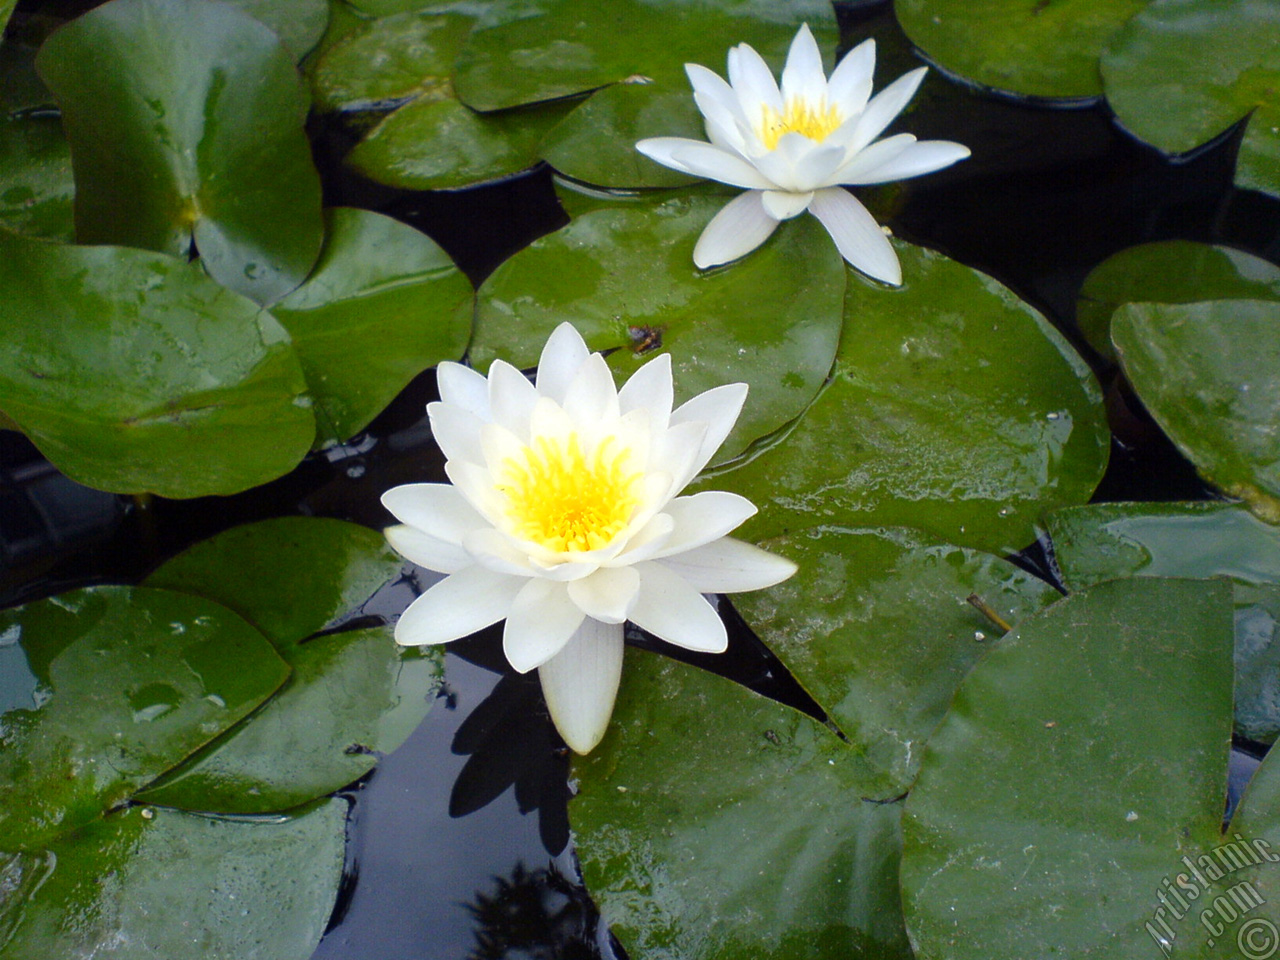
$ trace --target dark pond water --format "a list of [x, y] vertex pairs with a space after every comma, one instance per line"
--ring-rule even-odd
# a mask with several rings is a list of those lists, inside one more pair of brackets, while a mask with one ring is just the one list
[[[352, 800], [346, 882], [330, 929], [315, 956], [324, 960], [460, 960], [465, 957], [587, 957], [611, 950], [573, 876], [566, 811], [568, 763], [541, 708], [537, 682], [505, 671], [494, 632], [451, 645], [445, 693], [417, 734], [362, 782], [343, 792]], [[1094, 364], [1108, 395], [1115, 438], [1110, 466], [1096, 499], [1196, 499], [1213, 496], [1073, 329], [1075, 293], [1091, 267], [1121, 248], [1153, 240], [1178, 238], [1229, 244], [1280, 261], [1280, 202], [1230, 186], [1236, 139], [1230, 135], [1192, 159], [1173, 163], [1119, 133], [1104, 108], [1048, 110], [982, 97], [934, 77], [913, 110], [895, 126], [923, 137], [959, 140], [973, 148], [973, 159], [911, 185], [890, 222], [897, 234], [991, 273], [1045, 312]], [[434, 393], [434, 377], [421, 376], [360, 438], [308, 460], [286, 478], [235, 497], [144, 503], [83, 488], [60, 475], [17, 435], [0, 433], [0, 604], [9, 605], [92, 583], [133, 583], [172, 554], [229, 526], [288, 513], [336, 517], [380, 528], [391, 520], [377, 503], [380, 492], [399, 483], [445, 479], [422, 412]], [[444, 246], [476, 283], [512, 252], [566, 222], [546, 168], [485, 188], [449, 194], [411, 194], [387, 190], [343, 176], [339, 163], [347, 139], [333, 124], [313, 123], [318, 161], [326, 172], [327, 202], [378, 209], [420, 228]], [[776, 669], [758, 640], [739, 624], [728, 656], [690, 658], [799, 705], [804, 695]], [[876, 32], [884, 58], [897, 58], [905, 70], [912, 54], [882, 4], [863, 15], [846, 13], [846, 37]], [[381, 593], [364, 612], [393, 616], [426, 584], [404, 581]], [[1238, 788], [1257, 764], [1247, 743], [1233, 760], [1233, 787]], [[1044, 553], [1031, 544], [1018, 561], [1049, 577]], [[635, 634], [636, 643], [664, 646]]]

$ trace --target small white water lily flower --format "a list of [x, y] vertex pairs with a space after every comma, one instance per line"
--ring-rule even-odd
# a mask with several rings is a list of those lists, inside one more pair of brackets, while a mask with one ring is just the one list
[[647, 138], [636, 143], [637, 151], [677, 171], [748, 189], [724, 207], [706, 227], [694, 250], [694, 264], [703, 269], [738, 259], [765, 242], [780, 222], [809, 210], [832, 236], [845, 261], [875, 279], [901, 284], [901, 269], [895, 252], [874, 218], [842, 185], [870, 185], [918, 176], [941, 169], [971, 155], [964, 145], [947, 141], [919, 141], [908, 133], [875, 140], [910, 101], [928, 69], [914, 69], [871, 98], [875, 56], [874, 40], [867, 40], [852, 50], [826, 78], [819, 48], [806, 24], [792, 42], [779, 86], [761, 56], [745, 42], [728, 53], [728, 82], [702, 65], [685, 64], [710, 142], [673, 137]]
[[447, 643], [505, 618], [503, 650], [516, 671], [536, 669], [554, 722], [569, 747], [586, 754], [604, 736], [619, 684], [625, 620], [686, 649], [720, 653], [727, 647], [727, 632], [713, 605], [701, 594], [760, 589], [794, 574], [795, 564], [726, 535], [757, 511], [745, 498], [717, 490], [677, 496], [712, 457], [733, 426], [747, 394], [746, 384], [730, 384], [706, 391], [674, 410], [670, 355], [661, 355], [640, 368], [619, 391], [603, 356], [590, 353], [576, 329], [566, 322], [555, 330], [542, 352], [535, 385], [505, 361], [494, 361], [487, 377], [453, 362], [437, 368], [441, 400], [428, 406], [432, 430], [447, 459], [448, 484], [411, 484], [390, 489], [381, 501], [402, 524], [386, 530], [389, 544], [413, 563], [448, 575], [409, 605], [395, 628], [396, 641], [409, 645]]

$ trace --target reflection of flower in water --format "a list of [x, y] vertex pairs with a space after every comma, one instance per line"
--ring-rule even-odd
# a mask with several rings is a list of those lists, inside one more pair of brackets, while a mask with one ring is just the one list
[[476, 943], [467, 960], [504, 960], [513, 956], [534, 960], [593, 960], [600, 956], [593, 943], [593, 930], [597, 922], [594, 911], [582, 890], [571, 885], [556, 873], [543, 869], [528, 871], [518, 863], [510, 878], [495, 877], [496, 891], [491, 895], [476, 893], [473, 903], [465, 904], [477, 921]]
[[408, 645], [456, 640], [504, 618], [503, 647], [508, 661], [521, 673], [536, 668], [555, 725], [571, 748], [584, 754], [598, 743], [606, 729], [619, 683], [623, 651], [623, 623], [629, 620], [662, 639], [691, 650], [721, 652], [728, 646], [725, 626], [703, 593], [754, 590], [776, 583], [794, 573], [795, 565], [726, 535], [756, 511], [747, 500], [718, 490], [677, 496], [713, 455], [733, 427], [746, 396], [744, 383], [710, 389], [674, 410], [670, 356], [665, 354], [645, 364], [619, 392], [602, 356], [590, 353], [578, 332], [566, 322], [552, 334], [540, 358], [536, 386], [511, 365], [495, 360], [487, 377], [455, 363], [439, 365], [440, 401], [427, 408], [452, 484], [415, 484], [393, 488], [382, 501], [402, 524], [386, 530], [391, 546], [420, 566], [449, 574], [408, 607], [396, 627], [396, 639]]
[[870, 185], [918, 176], [938, 170], [970, 155], [966, 146], [947, 141], [918, 141], [910, 133], [876, 139], [912, 98], [927, 69], [914, 69], [871, 98], [875, 56], [874, 40], [867, 40], [848, 53], [827, 80], [816, 41], [805, 24], [792, 43], [779, 87], [760, 55], [746, 43], [729, 50], [728, 82], [698, 63], [685, 65], [710, 143], [672, 136], [639, 140], [637, 150], [667, 167], [749, 190], [726, 205], [707, 226], [694, 249], [694, 263], [702, 269], [742, 257], [765, 241], [781, 221], [808, 211], [819, 219], [849, 263], [875, 279], [900, 284], [902, 274], [895, 252], [871, 214], [842, 185]]

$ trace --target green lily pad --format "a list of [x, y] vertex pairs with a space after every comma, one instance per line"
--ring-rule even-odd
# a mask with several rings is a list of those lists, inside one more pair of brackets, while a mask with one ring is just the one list
[[797, 562], [800, 572], [777, 587], [736, 597], [734, 604], [850, 740], [869, 770], [858, 786], [860, 796], [895, 797], [905, 792], [916, 775], [925, 742], [947, 709], [958, 682], [1004, 632], [966, 600], [975, 593], [1011, 624], [1061, 597], [1052, 586], [994, 556], [933, 541], [907, 529], [864, 531], [817, 528], [786, 538], [769, 541], [764, 546]]
[[953, 543], [997, 553], [1013, 552], [1035, 538], [1035, 519], [1046, 510], [1087, 501], [1102, 476], [1110, 449], [1100, 389], [1085, 363], [1041, 315], [992, 278], [925, 249], [897, 243], [906, 283], [890, 290], [850, 272], [841, 345], [832, 380], [788, 435], [741, 468], [715, 478], [715, 486], [745, 495], [761, 509], [740, 531], [754, 541], [819, 524], [912, 526]]
[[256, 304], [216, 285], [198, 267], [162, 254], [124, 248], [55, 245], [0, 232], [0, 289], [5, 290], [5, 309], [0, 312], [0, 387], [5, 411], [61, 471], [87, 486], [124, 493], [152, 492], [172, 498], [234, 493], [278, 477], [293, 468], [309, 449], [316, 430], [301, 369], [284, 329]]
[[[1231, 729], [1231, 584], [1138, 577], [1098, 584], [1025, 619], [969, 674], [929, 745], [904, 812], [901, 881], [907, 923], [919, 960], [1007, 957], [1154, 957], [1161, 954], [1147, 929], [1168, 880], [1185, 869], [1181, 857], [1207, 853], [1220, 844]], [[1192, 919], [1182, 927], [1189, 940], [1204, 936]]]
[[[428, 713], [443, 679], [443, 655], [438, 648], [405, 648], [396, 644], [387, 626], [312, 636], [320, 629], [353, 615], [377, 589], [401, 572], [402, 562], [377, 532], [342, 521], [292, 517], [238, 527], [195, 546], [162, 566], [146, 583], [196, 593], [222, 602], [261, 628], [293, 670], [287, 682], [266, 705], [139, 795], [142, 801], [187, 809], [236, 813], [262, 813], [287, 809], [345, 786], [373, 768], [379, 756], [397, 749]], [[307, 603], [282, 603], [282, 598], [305, 596]]]
[[486, 114], [477, 113], [454, 99], [418, 99], [385, 117], [348, 155], [345, 162], [350, 168], [379, 183], [408, 190], [456, 189], [511, 176], [537, 163], [542, 138], [573, 109], [571, 103], [551, 103]]
[[457, 53], [476, 19], [456, 13], [430, 14], [415, 12], [385, 17], [330, 48], [318, 62], [312, 81], [320, 107], [349, 113], [391, 110], [346, 157], [348, 166], [375, 181], [406, 190], [454, 189], [514, 174], [537, 162], [539, 145], [544, 135], [573, 108], [573, 103], [551, 104], [490, 114], [480, 114], [457, 101], [451, 77]]
[[1211, 502], [1180, 503], [1108, 503], [1075, 507], [1048, 514], [1044, 520], [1064, 584], [1074, 592], [1103, 580], [1135, 576], [1206, 578], [1223, 577], [1250, 584], [1280, 583], [1280, 528], [1264, 523], [1236, 505]]
[[1280, 367], [1280, 301], [1223, 300], [1188, 304], [1127, 304], [1113, 315], [1112, 336], [1126, 375], [1142, 402], [1172, 440], [1206, 478], [1231, 495], [1243, 499], [1252, 511], [1269, 523], [1280, 524], [1280, 382], [1273, 373]]
[[385, 17], [374, 21], [326, 50], [314, 67], [312, 83], [316, 104], [320, 109], [334, 111], [387, 110], [416, 99], [431, 101], [453, 99], [451, 76], [454, 59], [473, 23], [472, 18], [455, 14], [427, 15], [414, 12]]
[[659, 349], [672, 353], [677, 402], [721, 384], [743, 380], [751, 386], [745, 409], [717, 458], [721, 463], [739, 454], [749, 441], [775, 430], [799, 414], [815, 395], [831, 368], [839, 334], [845, 278], [843, 262], [822, 227], [811, 216], [787, 221], [763, 247], [730, 268], [702, 273], [693, 265], [692, 248], [704, 226], [725, 201], [722, 196], [680, 196], [655, 204], [609, 207], [577, 217], [566, 228], [541, 238], [503, 263], [482, 285], [478, 293], [475, 331], [469, 352], [472, 362], [483, 370], [497, 356], [522, 367], [533, 367], [550, 332], [565, 319], [572, 321], [593, 350], [615, 350], [608, 358], [614, 373], [625, 379]]
[[[378, 589], [401, 573], [403, 562], [380, 533], [358, 525], [328, 518], [284, 517], [235, 527], [193, 546], [166, 562], [148, 577], [145, 585], [196, 594], [220, 603], [256, 626], [279, 649], [289, 648], [326, 629], [331, 629], [358, 610]], [[306, 603], [286, 602], [295, 597], [305, 597]]]
[[984, 86], [1021, 95], [1047, 98], [1094, 99], [1103, 93], [1098, 61], [1108, 42], [1127, 21], [1146, 6], [1148, 0], [999, 0], [975, 3], [964, 0], [895, 0], [894, 13], [910, 41], [948, 72]]
[[631, 955], [686, 960], [812, 960], [856, 957], [903, 960], [912, 956], [903, 931], [897, 888], [900, 806], [859, 800], [855, 757], [848, 747], [814, 720], [714, 675], [654, 655], [628, 650], [620, 696], [605, 740], [590, 756], [573, 758], [573, 772], [580, 789], [570, 803], [570, 818], [586, 885], [607, 924]]
[[330, 16], [329, 0], [224, 0], [272, 29], [292, 54], [295, 60], [302, 60], [317, 44], [326, 31]]
[[317, 408], [318, 441], [344, 441], [368, 425], [416, 375], [442, 361], [461, 358], [470, 334], [471, 283], [434, 241], [414, 228], [377, 213], [349, 208], [327, 210], [327, 241], [314, 271], [304, 284], [271, 309], [291, 336]]
[[831, 5], [820, 0], [794, 0], [785, 4], [728, 0], [648, 0], [609, 0], [543, 0], [521, 18], [474, 31], [459, 54], [455, 81], [461, 101], [477, 110], [493, 110], [566, 97], [636, 78], [670, 82], [672, 89], [684, 81], [684, 63], [696, 62], [722, 72], [729, 46], [749, 42], [775, 69], [781, 65], [798, 26], [807, 21], [825, 49], [833, 49], [834, 32]]
[[616, 84], [599, 91], [571, 112], [542, 142], [541, 156], [561, 174], [582, 182], [615, 189], [685, 186], [699, 181], [695, 178], [678, 172], [655, 162], [635, 150], [635, 142], [646, 137], [675, 136], [704, 141], [706, 135], [703, 119], [695, 106], [687, 80], [677, 83]]
[[26, 115], [0, 116], [0, 227], [31, 236], [66, 242], [74, 240], [73, 203], [75, 188], [69, 149], [58, 118]]
[[346, 804], [336, 799], [293, 817], [249, 820], [208, 817], [161, 809], [129, 809], [98, 821], [36, 853], [0, 860], [0, 930], [6, 960], [108, 956], [122, 960], [153, 960], [158, 957], [200, 956], [201, 960], [305, 960], [313, 954], [334, 905], [343, 865]]
[[1107, 100], [1122, 125], [1139, 138], [1168, 153], [1183, 154], [1211, 140], [1236, 123], [1249, 118], [1238, 156], [1235, 178], [1238, 187], [1280, 195], [1280, 19], [1280, 10], [1271, 0], [1153, 0], [1114, 37], [1102, 59], [1101, 68]]
[[111, 0], [52, 34], [36, 59], [41, 76], [57, 98], [75, 163], [77, 236], [82, 243], [126, 245], [186, 256], [194, 243], [208, 272], [221, 284], [265, 304], [280, 298], [304, 279], [317, 258], [322, 239], [320, 184], [303, 126], [310, 102], [289, 54], [271, 29], [230, 5], [199, 0]]
[[280, 686], [289, 671], [259, 632], [232, 611], [202, 598], [161, 590], [120, 587], [87, 588], [0, 613], [0, 638], [22, 646], [31, 683], [25, 699], [0, 716], [0, 835], [7, 850], [31, 850], [100, 816], [250, 712]]
[[1226, 247], [1176, 240], [1141, 245], [1125, 249], [1110, 257], [1091, 271], [1081, 289], [1077, 307], [1077, 323], [1088, 342], [1102, 355], [1115, 360], [1110, 338], [1111, 315], [1121, 304], [1135, 302], [1181, 303], [1228, 299], [1267, 299], [1280, 301], [1280, 267], [1247, 253]]
[[1056, 512], [1044, 518], [1063, 580], [1072, 591], [1106, 579], [1134, 576], [1210, 578], [1228, 577], [1235, 581], [1235, 713], [1237, 734], [1267, 744], [1280, 737], [1280, 559], [1280, 529], [1262, 522], [1240, 507], [1218, 503], [1123, 503], [1090, 505]]

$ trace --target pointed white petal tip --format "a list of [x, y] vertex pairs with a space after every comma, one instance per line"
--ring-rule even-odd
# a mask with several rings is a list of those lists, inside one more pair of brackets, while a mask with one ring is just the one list
[[539, 668], [539, 678], [547, 705], [555, 726], [567, 745], [577, 753], [585, 755], [597, 746], [606, 733], [620, 682], [624, 648], [622, 624], [604, 624], [588, 617], [579, 627], [562, 650]]

